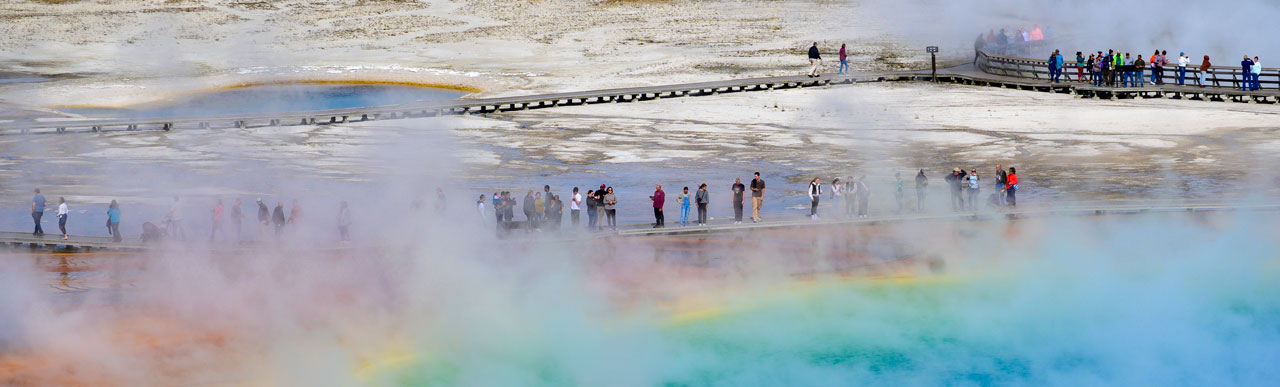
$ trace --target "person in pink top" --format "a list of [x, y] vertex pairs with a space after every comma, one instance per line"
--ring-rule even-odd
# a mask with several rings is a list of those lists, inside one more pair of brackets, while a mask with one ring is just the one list
[[221, 233], [225, 236], [225, 232], [223, 232], [222, 228], [224, 216], [224, 207], [222, 202], [219, 198], [216, 202], [215, 206], [212, 210], [212, 227], [209, 242], [213, 242], [218, 234]]
[[650, 198], [653, 203], [655, 222], [653, 228], [660, 228], [664, 227], [664, 220], [663, 207], [665, 203], [665, 195], [661, 185], [657, 185], [654, 193]]
[[849, 66], [847, 62], [846, 45], [842, 43], [839, 53], [839, 63], [840, 65], [838, 73], [842, 75], [848, 73]]

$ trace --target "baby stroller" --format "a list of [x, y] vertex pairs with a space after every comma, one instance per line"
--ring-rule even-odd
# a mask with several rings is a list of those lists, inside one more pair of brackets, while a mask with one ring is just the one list
[[150, 222], [145, 222], [143, 225], [143, 231], [141, 237], [142, 242], [146, 243], [163, 240], [167, 235], [166, 230]]

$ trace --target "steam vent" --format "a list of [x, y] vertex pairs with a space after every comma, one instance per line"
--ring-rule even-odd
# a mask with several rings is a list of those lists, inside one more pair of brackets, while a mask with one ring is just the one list
[[1267, 386], [1280, 379], [1280, 174], [1280, 39], [1280, 2], [1245, 0], [1220, 17], [1205, 17], [1203, 8], [1102, 1], [746, 0], [355, 0], [273, 1], [9, 0], [0, 5], [0, 386], [1061, 386], [1126, 385]]

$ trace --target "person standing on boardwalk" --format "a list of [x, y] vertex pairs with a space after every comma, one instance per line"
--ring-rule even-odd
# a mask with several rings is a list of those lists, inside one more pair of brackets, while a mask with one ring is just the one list
[[527, 193], [523, 200], [523, 212], [526, 217], [526, 231], [532, 231], [536, 226], [536, 207], [534, 193], [531, 189]]
[[[853, 200], [852, 199], [845, 201], [844, 188], [839, 178], [837, 177], [832, 180], [831, 196], [832, 206], [837, 216], [841, 212], [840, 208], [843, 204], [846, 207], [852, 207]], [[853, 211], [848, 211], [847, 215]]]
[[1097, 84], [1100, 86], [1106, 85], [1111, 86], [1113, 82], [1112, 60], [1112, 53], [1109, 49], [1107, 55], [1099, 58], [1101, 67], [1102, 77]]
[[1144, 77], [1145, 67], [1147, 66], [1147, 62], [1144, 61], [1141, 55], [1138, 55], [1135, 60], [1133, 64], [1136, 75], [1135, 79], [1133, 78], [1131, 86], [1138, 87], [1144, 87], [1146, 82]]
[[185, 241], [185, 229], [183, 225], [183, 218], [180, 198], [175, 195], [173, 201], [166, 215], [166, 222], [169, 235], [174, 237], [181, 241]]
[[697, 224], [700, 226], [706, 226], [707, 222], [707, 212], [709, 204], [709, 193], [707, 190], [707, 185], [704, 183], [700, 185], [698, 190], [695, 195], [695, 199], [698, 213], [697, 218]]
[[1016, 192], [1018, 189], [1018, 179], [1016, 175], [1016, 169], [1010, 166], [1005, 187], [1007, 194], [1007, 206], [1012, 207], [1016, 207]]
[[534, 211], [533, 216], [535, 228], [541, 228], [545, 214], [546, 208], [546, 201], [550, 198], [545, 198], [541, 192], [537, 192], [534, 196]]
[[1209, 71], [1212, 66], [1209, 55], [1204, 55], [1202, 63], [1198, 69], [1198, 83], [1200, 88], [1206, 87], [1207, 81], [1207, 76]]
[[1051, 82], [1058, 83], [1062, 74], [1064, 63], [1064, 59], [1059, 50], [1055, 50], [1051, 56], [1049, 62]]
[[31, 209], [34, 222], [34, 228], [33, 235], [40, 235], [44, 234], [41, 223], [43, 213], [46, 209], [46, 198], [41, 194], [40, 189], [33, 190], [35, 194], [32, 200]]
[[652, 201], [655, 219], [655, 222], [653, 228], [661, 228], [665, 226], [663, 208], [665, 201], [665, 194], [662, 189], [660, 184], [656, 185], [654, 194], [650, 198]]
[[216, 237], [220, 233], [222, 233], [225, 239], [225, 232], [223, 229], [224, 207], [221, 200], [217, 199], [214, 206], [211, 211], [211, 231], [209, 239], [210, 243], [214, 242]]
[[866, 218], [868, 213], [869, 198], [871, 194], [869, 188], [865, 182], [865, 174], [859, 177], [854, 185], [855, 197], [857, 201], [857, 218]]
[[596, 229], [597, 217], [596, 217], [598, 209], [597, 203], [594, 198], [595, 190], [587, 190], [586, 194], [587, 196], [587, 228], [593, 231]]
[[753, 222], [757, 223], [761, 221], [760, 212], [762, 206], [765, 190], [765, 181], [761, 179], [759, 172], [755, 172], [753, 181], [751, 183], [750, 188], [752, 192], [752, 196], [753, 204], [752, 211]]
[[277, 240], [281, 238], [286, 224], [286, 219], [282, 201], [278, 202], [272, 213], [272, 222], [274, 226], [275, 234]]
[[927, 190], [928, 180], [923, 171], [923, 169], [920, 169], [915, 177], [915, 188], [917, 196], [917, 212], [922, 212], [925, 201], [925, 194]]
[[582, 200], [582, 197], [578, 187], [573, 187], [570, 206], [571, 214], [571, 223], [575, 228], [579, 225]]
[[677, 199], [681, 207], [679, 225], [683, 227], [688, 226], [688, 218], [691, 205], [689, 192], [689, 188], [686, 186], [679, 195]]
[[69, 215], [69, 209], [64, 197], [59, 197], [59, 206], [57, 211], [57, 215], [59, 227], [59, 229], [62, 234], [62, 240], [68, 240], [69, 236], [66, 230], [66, 225], [67, 219]]
[[593, 198], [596, 202], [597, 208], [597, 214], [596, 225], [598, 229], [603, 229], [606, 221], [606, 216], [607, 212], [605, 210], [604, 196], [607, 189], [605, 184], [601, 184], [599, 188], [595, 192]]
[[616, 223], [616, 210], [617, 198], [612, 187], [608, 187], [603, 198], [605, 211], [608, 221], [608, 227], [613, 230], [617, 230]]
[[900, 172], [895, 172], [895, 190], [894, 194], [897, 206], [896, 214], [901, 214], [903, 211], [904, 182], [901, 178]]
[[552, 192], [551, 194], [549, 185], [544, 185], [543, 197], [545, 206], [544, 207], [543, 216], [544, 222], [550, 222], [553, 218], [555, 209], [553, 205], [553, 201], [555, 196]]
[[502, 221], [503, 212], [502, 211], [502, 200], [501, 196], [499, 192], [495, 192], [491, 200], [492, 207], [495, 215], [496, 223], [500, 224]]
[[1252, 84], [1250, 90], [1252, 91], [1256, 91], [1260, 89], [1260, 77], [1263, 69], [1258, 56], [1254, 56], [1252, 61], [1253, 63], [1251, 66], [1251, 72]]
[[980, 191], [979, 174], [976, 169], [972, 169], [970, 174], [968, 177], [968, 205], [970, 210], [978, 210], [976, 203], [979, 196]]
[[237, 198], [231, 208], [230, 215], [233, 229], [235, 233], [234, 238], [238, 244], [242, 238], [242, 222], [243, 216], [241, 208], [243, 204], [242, 199]]
[[[341, 242], [345, 242], [349, 241], [349, 227], [352, 222], [350, 211], [347, 202], [344, 200], [340, 202], [340, 207], [338, 212], [337, 221]], [[483, 206], [484, 198], [483, 193], [480, 197], [481, 201], [480, 202]]]
[[1241, 62], [1242, 72], [1242, 84], [1241, 91], [1248, 91], [1251, 86], [1252, 82], [1251, 74], [1253, 62], [1246, 54]]
[[[1158, 79], [1159, 77], [1158, 73], [1162, 72], [1160, 50], [1156, 50], [1148, 59], [1148, 63], [1145, 63], [1151, 68], [1152, 72], [1150, 76], [1150, 83], [1159, 85]], [[1142, 79], [1142, 73], [1139, 71], [1139, 78]], [[1142, 59], [1140, 55], [1138, 59]], [[1140, 65], [1138, 69], [1142, 69]]]
[[485, 205], [486, 199], [485, 194], [479, 194], [477, 202], [477, 207], [478, 213], [482, 219], [485, 215], [486, 211], [486, 203]]
[[837, 73], [843, 75], [848, 73], [849, 68], [847, 60], [846, 45], [842, 43], [839, 53], [839, 61], [840, 65]]
[[257, 198], [256, 202], [258, 207], [257, 215], [259, 227], [258, 228], [258, 236], [263, 237], [271, 222], [271, 213], [270, 211], [261, 198]]
[[815, 177], [810, 183], [807, 190], [811, 203], [811, 209], [810, 214], [811, 220], [818, 220], [817, 210], [820, 200], [820, 196], [822, 193], [820, 179], [821, 178]]
[[1077, 70], [1077, 82], [1082, 82], [1085, 80], [1084, 73], [1085, 69], [1087, 68], [1086, 61], [1081, 52], [1077, 50], [1076, 64], [1075, 66]]
[[112, 237], [113, 242], [121, 242], [122, 240], [119, 229], [119, 225], [121, 221], [121, 211], [116, 200], [112, 200], [109, 206], [107, 213], [108, 220], [107, 221], [107, 228]]
[[995, 172], [995, 189], [999, 204], [1002, 206], [1006, 204], [1006, 200], [1003, 194], [1004, 192], [1004, 185], [1007, 179], [1007, 173], [1000, 164], [997, 164], [997, 169]]
[[554, 207], [550, 212], [553, 220], [553, 226], [555, 230], [561, 229], [562, 224], [563, 220], [564, 204], [561, 199], [560, 195], [553, 195], [553, 199]]
[[741, 224], [743, 217], [746, 186], [740, 181], [740, 178], [735, 178], [735, 182], [732, 187], [732, 204], [734, 212], [734, 224]]
[[301, 225], [303, 218], [303, 209], [297, 199], [293, 199], [291, 203], [290, 211], [287, 224], [294, 226], [293, 230], [297, 231], [297, 228]]
[[512, 195], [510, 191], [504, 191], [503, 194], [505, 203], [504, 222], [509, 225], [514, 222], [515, 207], [517, 206], [517, 201]]
[[820, 54], [815, 41], [808, 51], [808, 57], [810, 61], [811, 65], [811, 69], [808, 75], [811, 78], [820, 76], [819, 69], [821, 62]]
[[1184, 52], [1180, 52], [1179, 55], [1177, 69], [1177, 83], [1180, 87], [1185, 85], [1186, 72], [1187, 66], [1191, 63], [1191, 59]]
[[[1095, 68], [1097, 62], [1095, 55], [1091, 53], [1086, 62], [1086, 67], [1090, 74], [1090, 80], [1092, 84], [1096, 85], [1098, 76], [1097, 75]], [[1085, 79], [1081, 78], [1080, 80], [1082, 81]]]

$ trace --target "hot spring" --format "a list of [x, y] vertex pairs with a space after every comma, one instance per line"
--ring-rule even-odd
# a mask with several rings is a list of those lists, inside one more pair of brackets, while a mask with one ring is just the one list
[[267, 113], [352, 108], [400, 104], [417, 101], [452, 99], [465, 95], [467, 91], [458, 89], [405, 84], [355, 83], [279, 83], [231, 87], [200, 91], [152, 102], [118, 107], [84, 106], [58, 107], [62, 112], [98, 118], [192, 116]]

